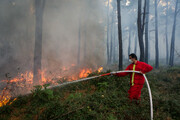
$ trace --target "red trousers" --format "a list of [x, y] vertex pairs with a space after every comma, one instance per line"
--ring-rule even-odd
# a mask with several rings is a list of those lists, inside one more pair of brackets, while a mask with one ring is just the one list
[[135, 84], [132, 86], [131, 85], [129, 91], [128, 89], [129, 96], [127, 97], [131, 100], [134, 99], [139, 100], [141, 95], [141, 90], [143, 87], [143, 85], [139, 85]]

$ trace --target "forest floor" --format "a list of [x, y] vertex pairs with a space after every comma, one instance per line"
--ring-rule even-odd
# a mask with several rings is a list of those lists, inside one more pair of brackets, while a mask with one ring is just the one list
[[[42, 90], [42, 88], [47, 86], [36, 86], [36, 89], [32, 91], [32, 94], [25, 96], [19, 96], [11, 105], [7, 105], [0, 108], [0, 120], [146, 120], [150, 119], [150, 110], [148, 90], [145, 84], [142, 90], [141, 101], [141, 105], [136, 105], [134, 102], [130, 103], [128, 99], [128, 94], [127, 92], [129, 88], [129, 77], [104, 76], [106, 77], [97, 78], [87, 81], [76, 83], [70, 84], [63, 87], [52, 89], [48, 89]], [[146, 75], [149, 81], [152, 92], [153, 101], [154, 109], [154, 120], [180, 120], [180, 67], [175, 67], [171, 68], [161, 68], [158, 70], [154, 70]], [[99, 73], [93, 73], [88, 76], [93, 76]]]

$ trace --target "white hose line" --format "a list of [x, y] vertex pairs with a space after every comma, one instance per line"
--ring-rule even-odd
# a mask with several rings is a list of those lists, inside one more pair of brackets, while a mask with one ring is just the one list
[[[95, 76], [82, 79], [72, 81], [63, 83], [55, 86], [50, 86], [47, 88], [53, 88], [60, 87], [70, 84], [79, 82], [88, 80], [100, 77], [103, 77], [100, 75], [96, 76]], [[144, 76], [146, 83], [149, 93], [150, 101], [150, 110], [151, 114], [150, 112], [151, 116], [151, 120], [153, 120], [153, 106], [152, 97], [151, 90], [149, 84], [149, 83], [145, 74], [142, 75]], [[141, 74], [140, 71], [126, 70], [125, 71], [121, 71], [111, 72], [113, 74], [114, 73], [118, 73], [129, 72], [132, 73], [130, 72], [139, 73]]]
[[60, 87], [70, 84], [79, 82], [84, 81], [91, 79], [97, 78], [102, 76], [100, 74], [99, 76], [95, 76], [82, 79], [70, 81], [69, 82], [65, 82], [61, 84], [53, 86], [49, 86], [48, 88], [53, 88]]
[[[149, 94], [150, 102], [150, 109], [151, 115], [150, 113], [151, 119], [152, 120], [153, 120], [153, 108], [152, 95], [149, 83], [145, 74], [143, 74], [143, 75], [145, 79], [148, 90]], [[121, 71], [111, 72], [114, 73], [118, 73], [127, 72], [131, 72], [140, 73], [140, 71], [126, 70], [128, 71]]]
[[[88, 80], [100, 77], [102, 76], [100, 75], [96, 76], [80, 79], [78, 80], [76, 80], [65, 82], [61, 84], [48, 86], [47, 88], [50, 89], [60, 87], [62, 87], [66, 85], [79, 82]], [[25, 94], [26, 95], [28, 95], [32, 93], [31, 91], [30, 91]], [[44, 88], [41, 89], [44, 90]]]
[[144, 73], [143, 75], [145, 79], [146, 83], [146, 84], [148, 88], [149, 95], [150, 99], [150, 104], [151, 116], [151, 120], [153, 120], [153, 108], [152, 95], [149, 83]]

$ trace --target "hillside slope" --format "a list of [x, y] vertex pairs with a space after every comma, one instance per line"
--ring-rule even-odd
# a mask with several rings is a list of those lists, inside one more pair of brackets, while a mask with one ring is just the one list
[[[130, 103], [127, 97], [128, 93], [127, 92], [129, 88], [129, 77], [108, 76], [77, 83], [71, 84], [60, 88], [56, 88], [52, 90], [49, 89], [41, 90], [41, 86], [36, 86], [36, 88], [31, 95], [25, 96], [19, 96], [17, 100], [10, 105], [4, 106], [0, 108], [0, 119], [3, 120], [67, 120], [147, 120], [150, 118], [149, 97], [146, 85], [145, 84], [143, 89], [141, 97], [142, 101], [140, 105], [136, 105], [134, 102]], [[180, 118], [180, 79], [180, 67], [173, 68], [156, 70], [147, 74], [148, 79], [152, 90], [153, 101], [154, 107], [154, 120], [179, 120]], [[90, 76], [96, 75], [98, 73], [92, 73]]]

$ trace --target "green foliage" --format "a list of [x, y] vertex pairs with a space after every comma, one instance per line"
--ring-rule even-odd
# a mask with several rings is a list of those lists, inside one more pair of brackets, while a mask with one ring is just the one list
[[[148, 91], [146, 85], [143, 86], [141, 97], [141, 104], [137, 106], [135, 101], [129, 102], [127, 90], [129, 89], [129, 77], [104, 76], [102, 77], [82, 82], [70, 84], [60, 88], [56, 88], [52, 90], [47, 88], [50, 85], [36, 86], [31, 95], [23, 97], [20, 97], [9, 106], [5, 106], [0, 109], [0, 119], [12, 119], [11, 116], [19, 117], [19, 119], [25, 119], [30, 120], [34, 119], [45, 120], [102, 120], [147, 120], [150, 118], [149, 96]], [[170, 68], [166, 70], [163, 68], [147, 74], [147, 75], [151, 88], [153, 97], [154, 113], [154, 120], [164, 120], [169, 119], [180, 120], [180, 114], [179, 110], [180, 106], [180, 85], [179, 74], [180, 68]], [[95, 72], [95, 73], [89, 75], [96, 75], [99, 73]]]
[[69, 95], [67, 99], [67, 100], [71, 100], [75, 99], [80, 98], [82, 97], [82, 93], [77, 93], [73, 94], [73, 93]]
[[9, 105], [5, 105], [7, 106], [0, 107], [0, 114], [10, 114], [12, 111], [12, 107]]
[[66, 111], [64, 107], [66, 106], [64, 106], [60, 103], [58, 102], [54, 102], [56, 103], [51, 103], [43, 113], [43, 115], [42, 113], [39, 117], [39, 120], [47, 120], [56, 118], [61, 117], [58, 115], [62, 115], [62, 114], [66, 112], [64, 111]]
[[108, 120], [119, 120], [112, 114], [110, 114], [107, 119]]
[[32, 92], [32, 97], [33, 99], [32, 98], [33, 101], [41, 104], [44, 103], [48, 102], [54, 98], [53, 91], [54, 90], [48, 89], [46, 88], [51, 84], [46, 84], [42, 86], [41, 85], [33, 86], [36, 88], [30, 92]]
[[48, 86], [50, 86], [50, 84], [45, 84], [43, 85], [44, 89], [47, 89]]
[[27, 96], [19, 96], [13, 103], [12, 101], [12, 106], [17, 108], [21, 108], [23, 105], [27, 104], [29, 97]]
[[107, 82], [101, 82], [103, 83], [98, 83], [98, 90], [102, 92], [105, 92], [106, 88], [109, 86]]
[[170, 72], [171, 73], [176, 72], [180, 73], [180, 71], [179, 67], [169, 67], [171, 68], [167, 69], [168, 74]]

